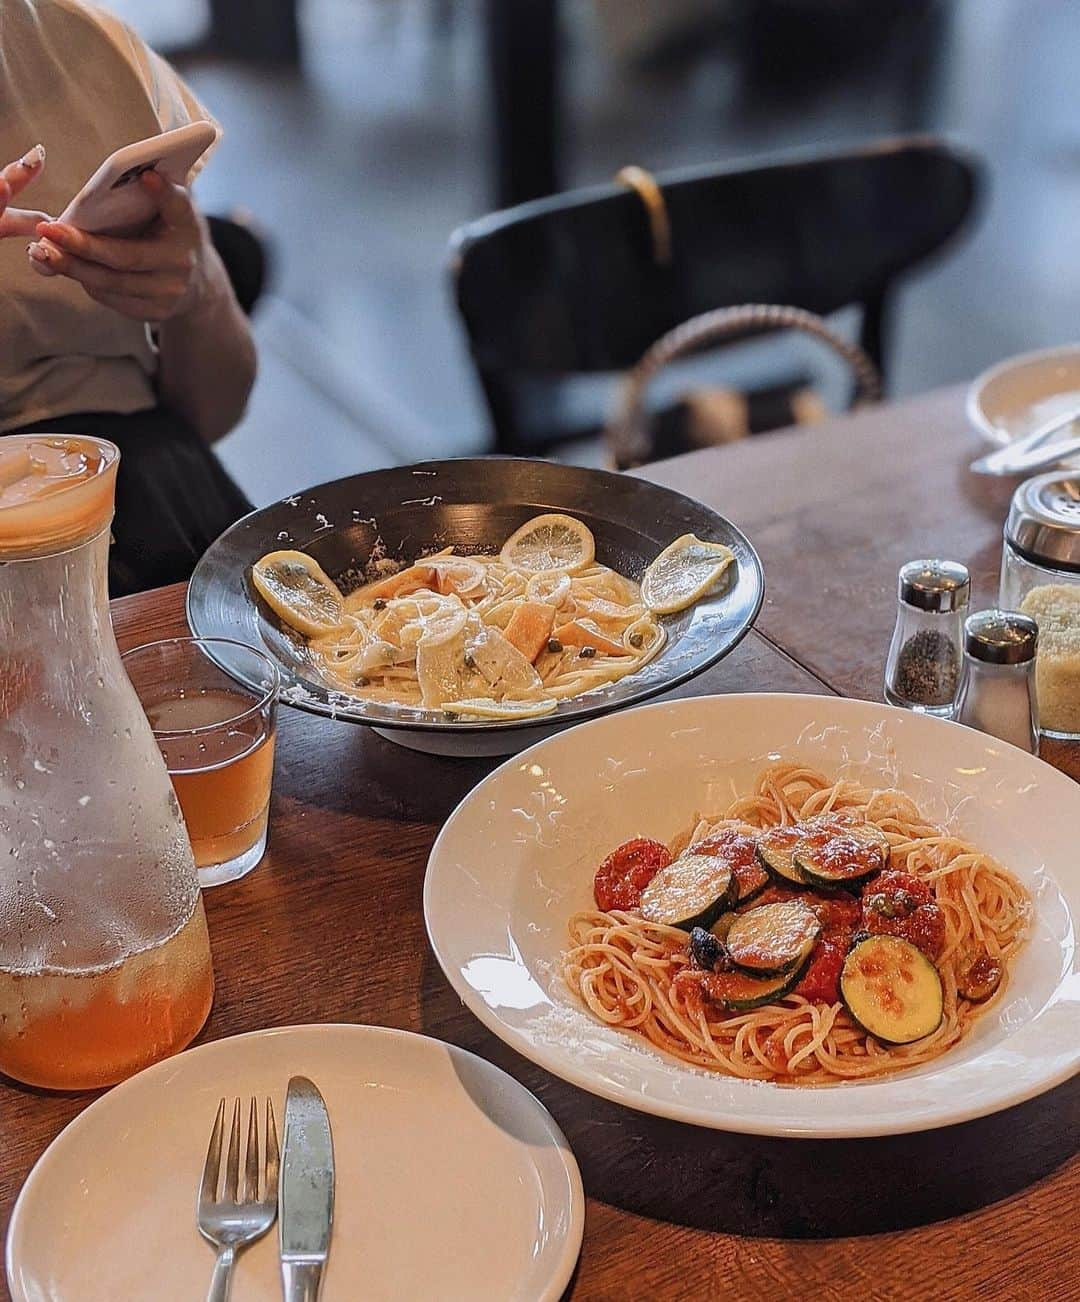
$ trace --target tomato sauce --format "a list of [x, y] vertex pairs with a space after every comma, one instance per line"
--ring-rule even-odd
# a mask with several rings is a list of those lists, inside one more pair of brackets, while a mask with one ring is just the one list
[[666, 846], [659, 842], [646, 838], [636, 838], [621, 845], [606, 858], [597, 870], [594, 880], [594, 895], [598, 908], [604, 911], [636, 909], [640, 905], [642, 892], [659, 870], [672, 863], [672, 857]]
[[839, 1000], [839, 982], [841, 970], [853, 936], [859, 924], [861, 913], [859, 902], [845, 894], [832, 897], [806, 894], [805, 899], [822, 925], [822, 930], [806, 973], [794, 992], [811, 1001], [833, 1003]]
[[914, 945], [931, 960], [936, 960], [944, 947], [946, 928], [944, 913], [936, 902], [932, 886], [911, 874], [896, 870], [882, 872], [866, 889], [862, 903], [862, 926], [872, 934], [887, 934], [901, 938]]

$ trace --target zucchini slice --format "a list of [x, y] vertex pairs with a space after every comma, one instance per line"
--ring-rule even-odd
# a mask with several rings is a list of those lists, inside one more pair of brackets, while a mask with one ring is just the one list
[[921, 1039], [938, 1029], [943, 1015], [943, 988], [937, 968], [918, 948], [901, 938], [888, 935], [872, 935], [856, 942], [845, 959], [840, 978], [841, 996], [852, 1017], [866, 1031], [885, 1043], [907, 1044]]
[[766, 831], [758, 840], [756, 851], [758, 858], [762, 865], [778, 879], [802, 886], [806, 884], [804, 877], [794, 862], [793, 855], [803, 835], [803, 825], [796, 824], [774, 827]]
[[807, 882], [824, 887], [834, 887], [860, 882], [881, 871], [886, 865], [888, 858], [887, 845], [878, 829], [868, 830], [869, 825], [853, 825], [826, 834], [818, 833], [805, 836], [794, 849], [793, 860]]
[[755, 853], [755, 857], [733, 866], [733, 874], [735, 885], [735, 904], [740, 906], [749, 902], [762, 892], [771, 879], [769, 873], [757, 858]]
[[648, 921], [681, 928], [690, 932], [695, 926], [708, 928], [731, 899], [734, 881], [730, 866], [722, 858], [715, 855], [687, 852], [660, 870], [641, 893], [640, 914]]
[[727, 935], [739, 915], [733, 912], [723, 912], [713, 924], [710, 929], [711, 934], [722, 943], [726, 941]]
[[724, 943], [733, 962], [738, 966], [756, 974], [778, 974], [803, 964], [810, 957], [821, 931], [821, 924], [812, 909], [805, 902], [796, 899], [762, 906], [737, 916], [727, 933]]
[[744, 1011], [777, 1001], [792, 991], [803, 977], [808, 964], [804, 963], [789, 972], [770, 976], [754, 976], [742, 971], [711, 973], [705, 977], [702, 989], [706, 999], [731, 1011]]

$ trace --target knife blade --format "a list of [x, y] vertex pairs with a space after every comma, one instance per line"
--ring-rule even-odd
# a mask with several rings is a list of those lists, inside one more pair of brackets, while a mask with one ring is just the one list
[[317, 1302], [330, 1244], [334, 1207], [335, 1173], [332, 1133], [326, 1105], [317, 1087], [304, 1076], [290, 1078], [286, 1099], [279, 1199], [279, 1249], [285, 1302]]

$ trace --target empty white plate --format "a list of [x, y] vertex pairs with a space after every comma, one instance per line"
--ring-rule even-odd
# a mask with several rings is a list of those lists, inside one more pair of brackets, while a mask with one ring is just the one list
[[[196, 1192], [218, 1100], [225, 1095], [271, 1095], [280, 1133], [287, 1082], [297, 1072], [311, 1077], [326, 1099], [333, 1129], [336, 1167], [335, 1224], [321, 1302], [377, 1302], [382, 1299], [558, 1299], [571, 1276], [583, 1238], [584, 1200], [578, 1167], [559, 1129], [543, 1106], [515, 1080], [475, 1055], [437, 1040], [374, 1026], [328, 1025], [275, 1029], [213, 1042], [146, 1070], [100, 1098], [58, 1136], [29, 1175], [12, 1214], [7, 1243], [7, 1275], [14, 1302], [117, 1302], [138, 1299], [187, 1301], [205, 1296], [214, 1254], [195, 1229]], [[238, 1259], [232, 1302], [280, 1302], [276, 1227]]]

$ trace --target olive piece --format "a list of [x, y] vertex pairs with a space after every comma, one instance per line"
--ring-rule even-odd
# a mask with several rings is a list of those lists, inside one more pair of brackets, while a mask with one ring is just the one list
[[987, 999], [997, 990], [1003, 975], [1003, 967], [1000, 960], [984, 952], [973, 961], [966, 971], [957, 979], [958, 992], [962, 997], [975, 1002], [981, 1002]]
[[695, 926], [690, 932], [689, 951], [691, 960], [695, 967], [707, 971], [712, 971], [725, 950], [721, 941], [707, 929]]
[[557, 638], [550, 638], [547, 643], [547, 650], [553, 654], [561, 652], [563, 649], [563, 645]]
[[592, 658], [596, 656], [597, 652], [595, 647], [585, 645], [581, 648], [580, 653], [581, 658]]
[[476, 662], [474, 657], [471, 653], [466, 652], [463, 657], [464, 665], [471, 670], [476, 669]]
[[637, 632], [630, 634], [628, 641], [631, 646], [636, 649], [640, 649], [643, 645], [644, 641], [643, 635]]
[[387, 605], [386, 599], [382, 598], [376, 598], [373, 603], [373, 610], [380, 611], [385, 609]]

